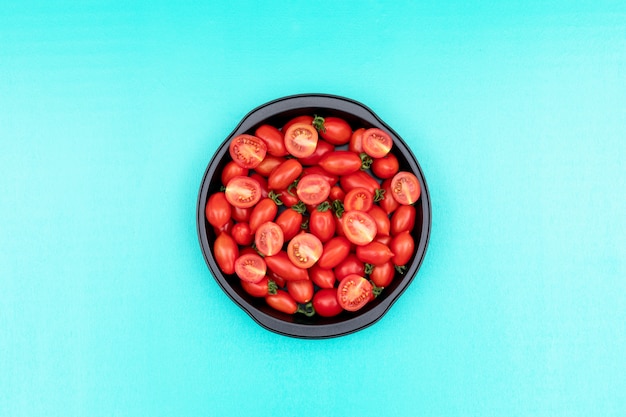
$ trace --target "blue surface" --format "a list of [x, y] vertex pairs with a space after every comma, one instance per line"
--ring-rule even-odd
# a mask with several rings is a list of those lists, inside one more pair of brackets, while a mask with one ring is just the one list
[[[379, 1], [266, 3], [262, 2], [108, 2], [4, 2], [0, 12], [0, 416], [242, 416], [251, 415], [468, 416], [622, 416], [626, 414], [626, 168], [626, 5], [623, 1], [553, 2], [437, 2]], [[224, 295], [210, 275], [200, 252], [195, 229], [195, 204], [200, 181], [212, 153], [248, 110], [275, 98], [308, 91], [345, 95], [368, 105], [409, 142], [428, 179], [433, 207], [431, 245], [417, 279], [381, 321], [364, 331], [339, 339], [312, 341], [285, 338], [262, 329]]]

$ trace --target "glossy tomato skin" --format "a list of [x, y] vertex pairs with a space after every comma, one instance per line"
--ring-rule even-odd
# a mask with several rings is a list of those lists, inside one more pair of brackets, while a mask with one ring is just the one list
[[275, 168], [270, 174], [268, 178], [268, 187], [272, 190], [278, 190], [285, 189], [295, 181], [299, 177], [303, 170], [301, 163], [297, 159], [293, 158], [294, 159], [288, 159], [280, 165]]
[[218, 235], [222, 233], [226, 233], [230, 235], [235, 222], [231, 219], [230, 219], [223, 225], [219, 227], [215, 227], [213, 228], [216, 235]]
[[253, 208], [248, 208], [232, 207], [231, 213], [232, 215], [233, 220], [237, 222], [249, 222], [250, 216], [252, 209]]
[[392, 178], [390, 186], [392, 195], [400, 205], [409, 205], [415, 203], [420, 198], [421, 192], [421, 187], [419, 181], [415, 175], [407, 171], [400, 171]]
[[385, 245], [379, 242], [374, 241], [366, 245], [361, 246], [357, 246], [356, 253], [357, 258], [363, 262], [368, 263], [374, 265], [381, 265], [391, 260], [394, 255], [390, 248]]
[[314, 235], [310, 233], [303, 232], [298, 234], [288, 242], [287, 253], [291, 262], [299, 268], [308, 269], [314, 265], [322, 254], [323, 248], [322, 242]]
[[362, 165], [362, 161], [359, 155], [349, 151], [341, 150], [330, 152], [320, 158], [319, 165], [329, 173], [340, 176], [347, 175], [359, 171]]
[[230, 233], [232, 237], [238, 245], [243, 246], [247, 246], [251, 245], [254, 240], [254, 234], [251, 229], [248, 223], [244, 222], [239, 222], [234, 224], [232, 228]]
[[260, 225], [267, 222], [274, 221], [278, 211], [278, 207], [274, 201], [270, 198], [265, 197], [257, 205], [252, 208], [249, 224], [250, 228], [253, 233], [257, 230]]
[[328, 241], [324, 246], [323, 252], [317, 264], [322, 268], [327, 269], [331, 269], [338, 265], [350, 252], [351, 244], [345, 237], [337, 236]]
[[362, 141], [363, 133], [364, 133], [366, 129], [364, 128], [357, 128], [353, 133], [350, 140], [348, 150], [355, 153], [360, 154], [364, 152], [363, 150]]
[[286, 132], [289, 128], [291, 126], [296, 123], [301, 123], [309, 125], [312, 125], [313, 120], [314, 120], [313, 116], [307, 115], [301, 115], [293, 118], [288, 121], [282, 128], [282, 132]]
[[337, 290], [330, 288], [323, 288], [315, 293], [312, 303], [314, 309], [316, 313], [322, 317], [333, 317], [339, 314], [344, 311], [339, 302], [337, 298]]
[[217, 263], [223, 273], [230, 275], [235, 273], [235, 261], [239, 256], [239, 250], [237, 244], [232, 237], [225, 233], [221, 233], [216, 239], [213, 246], [214, 256]]
[[294, 280], [300, 280], [309, 279], [308, 271], [305, 269], [299, 268], [292, 263], [287, 253], [281, 250], [276, 254], [272, 256], [266, 256], [265, 261], [268, 268], [283, 278], [287, 281]]
[[254, 283], [249, 282], [241, 280], [241, 285], [244, 290], [250, 295], [257, 298], [264, 297], [269, 294], [270, 288], [271, 287], [269, 278], [266, 276], [258, 282]]
[[362, 144], [364, 152], [373, 158], [382, 158], [390, 152], [393, 144], [391, 137], [387, 133], [380, 129], [376, 128], [370, 128], [363, 133]]
[[297, 281], [287, 281], [286, 286], [288, 292], [294, 300], [298, 303], [306, 304], [313, 298], [314, 290], [314, 286], [312, 280], [299, 280]]
[[395, 269], [394, 265], [391, 261], [383, 264], [375, 266], [372, 272], [369, 277], [372, 282], [378, 287], [386, 287], [391, 284], [395, 275]]
[[310, 156], [303, 158], [298, 159], [303, 166], [315, 166], [324, 155], [335, 150], [334, 146], [326, 141], [318, 139], [317, 145], [315, 151]]
[[209, 197], [205, 209], [205, 215], [208, 222], [213, 226], [219, 228], [228, 222], [231, 218], [232, 211], [231, 206], [228, 202], [224, 193], [222, 192], [216, 192]]
[[415, 224], [416, 210], [413, 205], [401, 205], [394, 211], [391, 217], [391, 234], [395, 236], [404, 231], [412, 232]]
[[353, 312], [358, 310], [365, 306], [372, 298], [372, 286], [370, 282], [363, 277], [358, 275], [349, 275], [341, 280], [337, 289], [337, 298], [339, 303], [343, 309]]
[[319, 166], [311, 166], [303, 168], [302, 176], [313, 174], [319, 175], [323, 177], [329, 184], [331, 186], [335, 185], [339, 181], [339, 176], [330, 173], [325, 170]]
[[261, 198], [261, 187], [258, 181], [249, 177], [239, 176], [231, 179], [226, 186], [225, 195], [229, 203], [233, 206], [241, 208], [248, 208], [254, 206]]
[[316, 263], [309, 271], [309, 275], [312, 282], [316, 285], [321, 288], [334, 288], [334, 286], [336, 279], [334, 271], [331, 269], [324, 269], [320, 267]]
[[336, 225], [334, 215], [331, 210], [322, 211], [315, 209], [310, 213], [309, 224], [309, 229], [311, 233], [317, 237], [320, 241], [324, 243], [331, 239], [335, 234], [335, 229]]
[[281, 228], [274, 222], [269, 221], [260, 225], [255, 232], [255, 244], [258, 251], [268, 257], [277, 254], [281, 249], [284, 243], [284, 235]]
[[376, 222], [370, 215], [364, 212], [356, 210], [344, 212], [341, 220], [344, 234], [349, 241], [356, 245], [365, 245], [372, 242], [377, 233]]
[[284, 138], [283, 134], [280, 130], [273, 126], [267, 124], [263, 124], [256, 129], [255, 135], [261, 139], [266, 143], [267, 149], [267, 153], [271, 155], [280, 157], [288, 155], [287, 151], [284, 144]]
[[375, 194], [376, 190], [380, 188], [380, 184], [370, 175], [366, 172], [360, 170], [356, 172], [348, 175], [341, 176], [339, 180], [340, 184], [342, 188], [346, 193], [350, 191], [355, 188], [359, 187], [367, 189], [373, 195]]
[[320, 136], [332, 144], [337, 145], [342, 145], [349, 142], [352, 134], [352, 130], [349, 124], [343, 119], [336, 117], [328, 116], [330, 117], [323, 118], [319, 117], [312, 122], [318, 129]]
[[246, 134], [236, 136], [232, 139], [229, 145], [229, 152], [232, 160], [234, 161], [243, 168], [251, 169], [257, 167], [265, 157], [267, 152], [267, 147], [264, 141], [255, 136]]
[[299, 202], [299, 199], [296, 193], [296, 189], [294, 188], [290, 189], [288, 188], [281, 190], [275, 190], [275, 192], [278, 196], [278, 197], [285, 207], [291, 208]]
[[283, 290], [277, 290], [275, 294], [268, 294], [265, 298], [267, 304], [271, 307], [278, 311], [288, 314], [295, 314], [298, 309], [298, 306], [296, 302], [289, 293]]
[[390, 247], [391, 251], [395, 254], [391, 260], [395, 265], [402, 266], [406, 265], [413, 255], [415, 251], [415, 246], [414, 239], [408, 231], [400, 233], [391, 240]]
[[378, 203], [383, 210], [388, 214], [393, 213], [400, 205], [392, 195], [391, 180], [387, 179], [381, 184], [381, 188], [384, 192], [383, 197]]
[[283, 231], [284, 239], [285, 241], [289, 241], [300, 232], [302, 223], [303, 221], [303, 217], [301, 213], [291, 208], [288, 208], [281, 213], [276, 220], [276, 224], [280, 226]]
[[288, 152], [296, 158], [305, 158], [310, 156], [314, 153], [317, 146], [318, 138], [318, 134], [313, 126], [302, 123], [295, 123], [290, 125], [286, 131], [284, 136], [285, 146]]
[[225, 185], [233, 178], [237, 176], [248, 176], [250, 170], [242, 167], [235, 162], [230, 160], [225, 166], [221, 174], [222, 185]]
[[384, 179], [392, 178], [392, 177], [399, 172], [399, 162], [397, 158], [394, 154], [390, 153], [385, 156], [381, 158], [374, 158], [371, 167], [372, 172], [379, 178]]
[[316, 205], [321, 203], [327, 199], [330, 192], [330, 184], [320, 174], [307, 174], [300, 179], [296, 188], [296, 192], [300, 200], [307, 205]]
[[337, 280], [341, 280], [347, 276], [354, 274], [364, 276], [365, 272], [365, 266], [363, 262], [357, 258], [356, 254], [350, 253], [333, 269], [335, 276]]
[[376, 224], [377, 228], [377, 237], [381, 235], [390, 235], [390, 221], [389, 217], [385, 211], [381, 207], [377, 205], [373, 205], [368, 212], [368, 213], [374, 220]]
[[333, 186], [332, 186], [330, 191], [329, 194], [329, 199], [332, 201], [338, 200], [342, 202], [345, 198], [346, 193], [343, 190], [340, 186], [335, 185]]
[[282, 157], [278, 157], [270, 155], [267, 155], [264, 159], [253, 171], [266, 178], [268, 178], [272, 171], [286, 161], [286, 159]]
[[254, 172], [250, 174], [249, 178], [253, 179], [258, 182], [261, 192], [261, 198], [267, 198], [269, 193], [269, 189], [267, 183], [267, 179], [258, 173]]

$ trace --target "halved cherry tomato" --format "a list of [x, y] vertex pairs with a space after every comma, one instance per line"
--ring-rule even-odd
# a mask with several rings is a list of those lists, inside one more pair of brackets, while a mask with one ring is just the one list
[[301, 123], [309, 125], [313, 125], [312, 124], [314, 117], [309, 115], [301, 115], [293, 118], [288, 121], [282, 128], [282, 132], [286, 132], [289, 128], [292, 125], [296, 123]]
[[352, 210], [344, 213], [342, 217], [342, 225], [345, 235], [348, 240], [356, 245], [365, 245], [372, 242], [377, 233], [376, 221], [368, 214], [362, 211]]
[[324, 140], [318, 139], [317, 145], [314, 153], [307, 157], [303, 158], [299, 158], [300, 163], [305, 166], [315, 166], [324, 155], [335, 150], [334, 146]]
[[416, 210], [413, 205], [401, 205], [394, 211], [391, 217], [391, 234], [394, 236], [404, 231], [409, 231], [410, 233], [413, 229], [415, 224]]
[[342, 188], [346, 193], [355, 188], [360, 187], [364, 188], [371, 192], [373, 196], [380, 187], [380, 184], [370, 175], [366, 172], [360, 170], [356, 172], [348, 175], [342, 176], [339, 180], [340, 184]]
[[310, 269], [309, 273], [311, 281], [316, 285], [321, 288], [334, 288], [334, 286], [336, 279], [334, 271], [331, 269], [323, 269], [316, 264]]
[[342, 201], [344, 200], [346, 194], [342, 188], [339, 186], [335, 185], [333, 186], [332, 186], [329, 193], [329, 197], [331, 201], [339, 200]]
[[337, 291], [337, 296], [340, 306], [344, 309], [351, 312], [359, 310], [369, 302], [372, 298], [372, 285], [368, 280], [361, 276], [355, 274], [353, 275], [349, 275], [340, 281]]
[[294, 280], [300, 280], [309, 279], [308, 271], [305, 269], [299, 268], [292, 263], [287, 253], [282, 250], [271, 256], [267, 256], [264, 258], [268, 268], [287, 281]]
[[373, 205], [367, 213], [375, 220], [377, 228], [377, 237], [381, 235], [389, 235], [390, 231], [390, 220], [387, 214], [381, 207], [377, 205]]
[[385, 179], [381, 185], [381, 189], [384, 191], [383, 198], [378, 202], [381, 208], [388, 214], [390, 214], [396, 210], [400, 205], [392, 195], [391, 183], [391, 179]]
[[249, 177], [239, 176], [231, 179], [226, 186], [225, 192], [225, 196], [228, 202], [233, 206], [241, 208], [245, 208], [252, 207], [260, 201], [261, 197], [261, 187], [258, 181]]
[[318, 174], [309, 174], [304, 176], [300, 179], [296, 188], [298, 197], [306, 204], [319, 204], [327, 199], [330, 191], [330, 185], [325, 178]]
[[239, 250], [237, 244], [232, 237], [225, 233], [221, 233], [216, 239], [213, 246], [214, 256], [219, 268], [226, 274], [233, 274], [235, 271], [235, 261], [239, 256]]
[[364, 152], [373, 158], [382, 158], [390, 152], [393, 144], [391, 137], [387, 133], [380, 129], [376, 128], [370, 128], [363, 133], [362, 144]]
[[278, 217], [275, 222], [280, 226], [283, 231], [284, 238], [285, 242], [290, 240], [300, 232], [303, 219], [302, 213], [292, 208], [288, 208], [281, 213]]
[[336, 279], [341, 280], [347, 276], [352, 274], [356, 274], [364, 276], [365, 272], [365, 267], [364, 263], [357, 258], [356, 254], [350, 253], [333, 269]]
[[308, 280], [288, 281], [286, 282], [287, 291], [296, 302], [304, 304], [309, 302], [313, 298], [314, 290], [314, 286], [312, 281], [307, 279]]
[[366, 188], [358, 187], [351, 190], [346, 194], [344, 202], [344, 209], [347, 211], [353, 210], [368, 211], [372, 207], [373, 203], [373, 195]]
[[345, 237], [337, 236], [328, 241], [324, 246], [322, 255], [317, 263], [321, 268], [328, 269], [334, 268], [336, 266], [350, 253], [351, 244]]
[[255, 135], [261, 139], [266, 143], [267, 147], [267, 153], [274, 156], [284, 156], [288, 155], [284, 142], [284, 136], [282, 132], [275, 127], [267, 124], [263, 124], [256, 129]]
[[322, 317], [333, 317], [339, 314], [344, 311], [339, 302], [337, 298], [337, 291], [334, 289], [327, 288], [323, 288], [318, 291], [315, 294], [312, 301], [313, 307], [316, 313]]
[[310, 233], [303, 233], [298, 234], [289, 241], [287, 249], [287, 253], [292, 263], [300, 268], [306, 269], [314, 265], [322, 255], [323, 247], [322, 242], [314, 235]]
[[391, 190], [393, 196], [397, 202], [403, 205], [409, 205], [415, 203], [419, 198], [421, 193], [421, 189], [419, 181], [415, 175], [406, 171], [401, 171], [392, 178], [391, 185]]
[[289, 293], [283, 290], [277, 290], [275, 294], [268, 294], [265, 298], [267, 304], [271, 307], [278, 311], [288, 314], [294, 314], [298, 310], [298, 306], [296, 302], [289, 294]]
[[399, 170], [399, 162], [396, 156], [389, 152], [386, 156], [379, 158], [374, 158], [371, 167], [372, 172], [379, 178], [383, 179], [392, 178]]
[[285, 147], [290, 154], [298, 158], [302, 158], [310, 156], [315, 152], [318, 140], [318, 134], [313, 126], [302, 123], [293, 123], [285, 132]]
[[245, 254], [238, 257], [235, 262], [235, 272], [241, 280], [254, 283], [258, 282], [265, 277], [267, 268], [265, 262], [262, 257], [257, 254], [248, 253], [250, 254]]
[[232, 237], [238, 245], [242, 246], [246, 246], [251, 245], [254, 240], [254, 234], [251, 229], [248, 223], [243, 222], [239, 222], [234, 224], [232, 228], [230, 233]]
[[231, 213], [232, 211], [231, 206], [228, 202], [224, 193], [222, 192], [216, 192], [209, 197], [205, 209], [205, 215], [208, 222], [213, 226], [219, 228], [228, 222], [231, 218]]
[[299, 177], [303, 170], [301, 163], [297, 159], [288, 159], [280, 165], [275, 168], [270, 174], [268, 178], [268, 188], [274, 190], [279, 190], [287, 188], [291, 184]]
[[274, 221], [278, 211], [278, 207], [274, 201], [270, 198], [266, 197], [266, 198], [261, 199], [259, 203], [252, 208], [249, 224], [251, 230], [254, 234], [259, 226], [267, 222]]
[[373, 270], [369, 277], [374, 284], [378, 287], [386, 287], [391, 284], [395, 275], [395, 270], [393, 262], [387, 262], [381, 265], [376, 265]]
[[269, 294], [275, 294], [277, 289], [276, 283], [272, 281], [266, 276], [256, 283], [252, 283], [247, 281], [241, 280], [241, 285], [244, 290], [249, 294], [254, 297], [264, 297]]
[[235, 162], [230, 160], [225, 166], [222, 171], [221, 176], [222, 184], [226, 185], [231, 179], [237, 176], [248, 176], [250, 170], [242, 167]]
[[250, 218], [250, 216], [252, 209], [250, 208], [242, 208], [234, 206], [233, 206], [231, 211], [233, 220], [237, 222], [248, 222]]
[[349, 142], [352, 134], [352, 130], [349, 124], [343, 119], [330, 116], [325, 118], [318, 116], [316, 116], [312, 123], [314, 127], [318, 130], [320, 136], [332, 144], [337, 145], [342, 145]]
[[229, 152], [232, 160], [242, 167], [249, 169], [257, 167], [262, 162], [266, 155], [267, 151], [267, 147], [264, 141], [255, 136], [246, 134], [236, 136], [232, 139], [229, 145]]
[[356, 255], [358, 259], [365, 263], [376, 265], [381, 265], [391, 260], [394, 255], [390, 248], [383, 244], [375, 241], [373, 241], [366, 245], [361, 246], [357, 246], [356, 251]]
[[314, 235], [322, 242], [326, 242], [332, 238], [335, 234], [336, 225], [333, 212], [329, 209], [330, 205], [323, 203], [311, 212], [309, 220], [309, 230]]
[[362, 144], [362, 140], [363, 134], [364, 133], [366, 129], [364, 128], [358, 128], [353, 132], [350, 140], [348, 150], [360, 154], [364, 152]]
[[281, 228], [276, 223], [269, 221], [259, 226], [255, 233], [255, 244], [258, 251], [267, 257], [273, 256], [281, 250], [284, 243], [284, 236]]
[[264, 176], [262, 177], [268, 178], [272, 171], [286, 161], [286, 159], [282, 157], [273, 156], [268, 154], [264, 159], [254, 170], [258, 174]]
[[318, 164], [327, 171], [332, 174], [341, 176], [350, 174], [360, 170], [363, 162], [358, 154], [345, 150], [340, 150], [327, 153], [320, 160]]
[[390, 247], [391, 251], [395, 254], [391, 260], [395, 265], [402, 266], [406, 265], [413, 255], [415, 250], [415, 246], [414, 239], [408, 231], [400, 233], [391, 240]]

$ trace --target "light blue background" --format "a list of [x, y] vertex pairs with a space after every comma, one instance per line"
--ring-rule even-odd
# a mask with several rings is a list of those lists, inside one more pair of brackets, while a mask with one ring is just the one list
[[[112, 0], [104, 2], [2, 2], [0, 10], [0, 416], [331, 416], [622, 416], [626, 414], [626, 167], [626, 5], [623, 1], [413, 2], [407, 1], [193, 2]], [[422, 165], [432, 196], [433, 226], [428, 254], [415, 282], [380, 322], [361, 332], [338, 339], [315, 341], [289, 339], [261, 329], [224, 295], [210, 275], [200, 252], [195, 229], [195, 206], [199, 183], [213, 151], [249, 110], [274, 98], [307, 91], [343, 95], [367, 104], [407, 140]]]

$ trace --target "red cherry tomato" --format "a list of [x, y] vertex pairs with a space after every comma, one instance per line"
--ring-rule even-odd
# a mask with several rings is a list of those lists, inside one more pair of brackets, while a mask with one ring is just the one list
[[219, 268], [226, 274], [235, 274], [235, 261], [239, 256], [239, 250], [237, 244], [232, 237], [225, 233], [221, 233], [216, 239], [213, 246], [214, 256]]
[[331, 144], [323, 140], [318, 139], [317, 146], [313, 154], [307, 157], [303, 158], [299, 158], [300, 163], [305, 166], [315, 166], [324, 155], [335, 150], [335, 147]]
[[271, 155], [280, 157], [288, 155], [288, 153], [285, 147], [283, 134], [280, 130], [273, 126], [267, 124], [263, 124], [256, 129], [255, 135], [261, 139], [266, 143], [267, 147], [267, 153]]
[[250, 170], [242, 167], [235, 162], [230, 160], [225, 166], [222, 171], [221, 176], [222, 184], [226, 185], [231, 179], [237, 176], [248, 176]]
[[276, 220], [276, 224], [278, 224], [283, 231], [284, 239], [285, 241], [289, 241], [301, 231], [301, 226], [303, 221], [303, 217], [301, 213], [291, 208], [288, 208], [281, 213]]
[[287, 281], [286, 286], [288, 292], [294, 300], [298, 303], [306, 304], [313, 298], [314, 292], [314, 286], [312, 280], [299, 280], [297, 281]]
[[225, 195], [228, 202], [233, 206], [241, 208], [247, 208], [255, 205], [261, 200], [261, 187], [258, 181], [249, 177], [238, 176], [231, 179], [226, 186]]
[[348, 149], [350, 150], [348, 151], [354, 152], [358, 154], [360, 154], [364, 152], [362, 144], [362, 140], [363, 134], [364, 133], [366, 129], [364, 128], [357, 128], [353, 133], [350, 140]]
[[384, 179], [392, 178], [399, 170], [399, 162], [396, 156], [392, 153], [388, 153], [387, 155], [381, 158], [374, 158], [371, 167], [372, 172], [379, 178]]
[[228, 222], [223, 225], [219, 227], [214, 227], [215, 235], [218, 235], [224, 232], [230, 235], [233, 227], [234, 226], [234, 222], [231, 218]]
[[369, 214], [361, 211], [354, 210], [345, 212], [342, 217], [342, 225], [345, 235], [348, 240], [356, 245], [365, 245], [372, 242], [377, 233], [376, 222]]
[[299, 177], [303, 170], [301, 163], [296, 159], [288, 159], [273, 170], [268, 178], [268, 187], [272, 190], [278, 190], [285, 189], [295, 181]]
[[257, 137], [250, 135], [244, 134], [236, 136], [232, 139], [229, 145], [229, 152], [232, 159], [234, 161], [243, 168], [251, 169], [257, 167], [265, 157], [267, 152], [267, 147], [264, 141]]
[[370, 128], [363, 133], [362, 144], [364, 152], [373, 158], [382, 158], [390, 152], [393, 143], [391, 137], [387, 133], [380, 129], [376, 128]]
[[268, 154], [265, 158], [254, 170], [256, 173], [266, 178], [268, 178], [272, 171], [286, 161], [286, 159], [282, 157], [273, 156]]
[[313, 174], [321, 175], [328, 182], [330, 186], [334, 186], [339, 180], [339, 176], [331, 174], [319, 166], [311, 166], [303, 168], [302, 176]]
[[239, 255], [235, 262], [235, 272], [241, 280], [254, 283], [258, 282], [266, 276], [266, 264], [262, 257], [257, 254], [248, 253], [250, 254]]
[[320, 160], [318, 164], [324, 169], [331, 174], [342, 176], [356, 172], [360, 170], [362, 165], [362, 161], [359, 155], [346, 150], [340, 150], [327, 153]]
[[292, 263], [287, 253], [282, 250], [271, 256], [267, 256], [264, 258], [268, 268], [287, 281], [294, 280], [300, 280], [309, 279], [308, 271], [305, 269], [299, 268]]
[[276, 190], [275, 192], [285, 207], [292, 207], [298, 203], [299, 199], [296, 193], [296, 188], [289, 188], [281, 190]]
[[355, 173], [343, 176], [339, 180], [340, 184], [342, 188], [346, 193], [350, 191], [355, 188], [364, 188], [374, 195], [379, 188], [381, 188], [379, 183], [370, 175], [366, 172], [362, 171], [357, 171]]
[[395, 275], [395, 270], [393, 262], [387, 262], [383, 264], [375, 266], [372, 272], [369, 277], [372, 282], [378, 287], [386, 287], [391, 284]]
[[318, 140], [318, 134], [313, 126], [302, 123], [293, 123], [285, 132], [285, 147], [290, 154], [298, 158], [302, 158], [310, 156], [315, 152]]
[[415, 175], [406, 171], [401, 171], [392, 178], [391, 186], [392, 195], [399, 204], [408, 205], [415, 203], [419, 198], [421, 193], [421, 189], [419, 181]]
[[383, 235], [377, 234], [377, 235], [374, 241], [379, 242], [386, 246], [389, 246], [391, 242], [392, 238], [391, 236], [387, 235]]
[[356, 255], [358, 259], [365, 263], [368, 263], [374, 265], [381, 265], [391, 260], [394, 255], [390, 248], [383, 244], [375, 241], [373, 241], [366, 245], [361, 246], [357, 246], [356, 251]]
[[373, 205], [368, 212], [368, 213], [374, 220], [376, 224], [377, 228], [377, 237], [381, 235], [389, 235], [390, 231], [390, 220], [386, 212], [381, 207], [377, 205]]
[[251, 245], [254, 240], [254, 234], [251, 229], [248, 223], [242, 222], [238, 222], [232, 227], [231, 232], [232, 237], [238, 245], [243, 246], [247, 246]]
[[235, 207], [233, 206], [231, 211], [233, 220], [237, 222], [248, 222], [250, 218], [250, 216], [252, 209], [250, 208], [245, 208]]
[[209, 197], [205, 209], [205, 215], [208, 222], [213, 226], [219, 228], [228, 222], [231, 218], [231, 206], [228, 202], [224, 193], [222, 192], [216, 192]]
[[288, 121], [282, 128], [282, 132], [286, 132], [289, 128], [291, 126], [296, 123], [301, 123], [309, 125], [312, 125], [313, 120], [314, 120], [313, 116], [307, 115], [300, 115], [302, 116], [297, 116]]
[[349, 142], [352, 134], [352, 130], [349, 124], [343, 119], [330, 116], [325, 118], [318, 116], [312, 122], [322, 138], [335, 145], [342, 145]]
[[286, 286], [286, 280], [279, 275], [274, 272], [274, 271], [269, 270], [267, 275], [271, 278], [272, 282], [273, 280], [279, 288], [285, 288]]
[[323, 243], [331, 239], [335, 234], [336, 223], [335, 222], [334, 215], [331, 210], [325, 210], [323, 211], [318, 208], [311, 212], [309, 220], [309, 230], [314, 235]]
[[269, 221], [259, 226], [255, 233], [255, 244], [258, 251], [267, 257], [277, 254], [281, 249], [284, 243], [284, 236], [281, 228], [276, 223]]
[[373, 203], [373, 195], [366, 188], [358, 187], [351, 190], [346, 194], [344, 202], [344, 209], [347, 211], [353, 210], [368, 211], [372, 207]]
[[330, 191], [330, 185], [325, 178], [317, 174], [309, 174], [304, 176], [300, 179], [296, 188], [298, 197], [306, 204], [318, 205], [327, 199]]
[[302, 233], [297, 235], [288, 242], [287, 253], [289, 258], [293, 264], [300, 268], [307, 269], [314, 265], [322, 255], [323, 247], [322, 242], [314, 235], [310, 233]]
[[270, 281], [270, 280], [267, 276], [262, 278], [259, 282], [253, 283], [241, 280], [241, 285], [244, 290], [250, 295], [254, 297], [264, 297], [269, 294], [276, 291], [276, 284]]
[[313, 307], [316, 313], [322, 317], [333, 317], [339, 314], [344, 311], [339, 302], [337, 298], [337, 290], [328, 288], [323, 288], [316, 292], [314, 296], [312, 301]]
[[406, 265], [409, 261], [415, 252], [415, 248], [414, 239], [408, 231], [400, 233], [391, 240], [390, 247], [391, 251], [395, 254], [391, 260], [395, 265], [402, 266]]
[[345, 198], [346, 193], [343, 190], [340, 186], [335, 185], [333, 186], [332, 186], [329, 193], [329, 197], [331, 201], [338, 200], [343, 201]]
[[294, 314], [298, 310], [298, 306], [296, 302], [289, 294], [289, 293], [283, 290], [277, 290], [275, 294], [270, 294], [265, 297], [266, 303], [271, 307], [278, 311], [288, 314]]
[[394, 236], [404, 231], [409, 231], [410, 233], [413, 229], [415, 224], [416, 210], [413, 205], [401, 205], [394, 211], [391, 217], [391, 234]]
[[311, 281], [316, 285], [321, 288], [333, 288], [336, 280], [334, 271], [331, 269], [324, 269], [320, 267], [316, 264], [310, 269], [309, 273]]
[[364, 263], [357, 258], [356, 254], [351, 253], [343, 259], [334, 269], [335, 276], [337, 280], [341, 280], [347, 276], [353, 274], [364, 276], [365, 272], [365, 267]]
[[383, 181], [380, 188], [384, 191], [383, 198], [378, 202], [381, 208], [388, 214], [393, 213], [400, 205], [394, 197], [392, 196], [391, 181], [392, 180], [388, 179]]
[[252, 208], [249, 224], [250, 228], [253, 233], [257, 230], [260, 225], [267, 222], [274, 221], [278, 211], [278, 207], [274, 201], [270, 198], [263, 198], [259, 203]]
[[351, 245], [349, 241], [345, 237], [337, 236], [328, 241], [324, 246], [322, 255], [318, 261], [318, 265], [322, 268], [326, 269], [330, 269], [336, 266], [347, 256], [350, 251]]
[[359, 310], [367, 304], [372, 299], [372, 286], [370, 282], [362, 276], [356, 275], [349, 275], [340, 281], [337, 291], [337, 296], [340, 306], [344, 309], [351, 312]]

